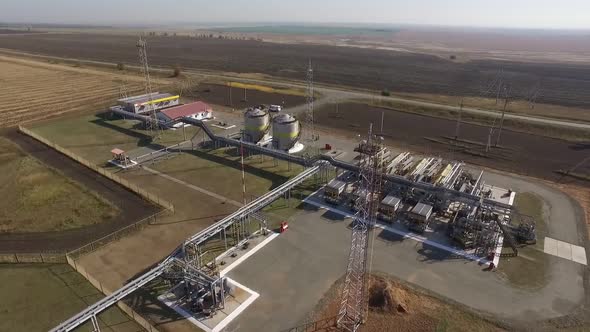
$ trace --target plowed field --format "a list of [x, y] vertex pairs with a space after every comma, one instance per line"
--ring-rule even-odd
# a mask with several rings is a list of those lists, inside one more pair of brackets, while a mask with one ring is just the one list
[[123, 86], [128, 93], [142, 91], [142, 86], [136, 77], [130, 77], [131, 83], [122, 75], [111, 75], [99, 74], [74, 67], [50, 65], [38, 62], [15, 60], [0, 56], [0, 121], [0, 127], [9, 127], [70, 112], [83, 111], [97, 111], [111, 104], [120, 94]]

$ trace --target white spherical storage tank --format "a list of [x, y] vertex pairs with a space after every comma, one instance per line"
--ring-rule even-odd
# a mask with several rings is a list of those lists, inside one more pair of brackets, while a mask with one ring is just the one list
[[293, 116], [288, 114], [282, 114], [277, 116], [273, 120], [273, 147], [277, 149], [284, 150], [286, 151], [290, 149], [296, 144], [300, 137], [301, 130], [299, 121]]
[[248, 109], [244, 114], [244, 139], [249, 142], [256, 143], [260, 141], [268, 132], [270, 128], [270, 117], [267, 111], [255, 108], [253, 109]]

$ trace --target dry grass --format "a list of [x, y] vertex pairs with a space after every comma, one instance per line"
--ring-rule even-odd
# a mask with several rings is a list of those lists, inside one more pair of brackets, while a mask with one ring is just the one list
[[52, 231], [70, 229], [98, 223], [116, 216], [118, 211], [114, 206], [94, 193], [71, 181], [56, 171], [45, 166], [35, 159], [21, 151], [17, 146], [5, 139], [0, 138], [0, 198], [0, 232], [29, 232]]
[[277, 88], [269, 86], [256, 84], [251, 84], [236, 82], [228, 82], [227, 84], [235, 88], [247, 89], [260, 91], [270, 93], [276, 93], [289, 95], [300, 96], [305, 96], [305, 92], [299, 89], [281, 88]]
[[[512, 100], [508, 105], [507, 110], [512, 113], [525, 114], [542, 117], [567, 119], [577, 121], [590, 121], [590, 113], [587, 109], [576, 107], [571, 107], [556, 105], [538, 103], [532, 104], [524, 100]], [[504, 102], [500, 99], [497, 103], [495, 98], [471, 97], [453, 96], [419, 93], [401, 93], [396, 95], [413, 99], [439, 103], [446, 105], [458, 106], [462, 98], [465, 106], [475, 108], [491, 110], [502, 110]]]
[[[480, 331], [503, 331], [503, 329], [484, 319], [466, 311], [457, 305], [447, 303], [422, 291], [408, 286], [388, 276], [372, 275], [369, 281], [369, 307], [367, 320], [360, 328], [361, 332], [402, 331]], [[314, 311], [316, 314], [312, 316], [310, 320], [319, 320], [337, 315], [339, 308], [341, 282], [337, 282], [331, 288]]]
[[[502, 127], [518, 132], [572, 141], [585, 141], [590, 139], [590, 132], [584, 129], [568, 128], [537, 123], [533, 123], [522, 121], [515, 119], [505, 119]], [[423, 115], [438, 118], [456, 120], [458, 116], [458, 112], [454, 110], [450, 110], [442, 108], [410, 105], [406, 103], [383, 100], [361, 100], [357, 101], [371, 106], [386, 108], [398, 111]], [[498, 126], [497, 119], [493, 116], [489, 116], [467, 112], [463, 112], [461, 119], [462, 123], [469, 123], [487, 126]]]
[[50, 64], [28, 60], [0, 56], [0, 78], [3, 88], [0, 92], [3, 107], [0, 111], [0, 127], [8, 127], [70, 112], [83, 111], [97, 111], [111, 105], [120, 94], [122, 86], [129, 93], [142, 91], [142, 86], [138, 76], [122, 75], [107, 75], [98, 71], [71, 66]]
[[559, 189], [568, 195], [572, 198], [579, 203], [583, 210], [585, 221], [588, 231], [588, 235], [590, 238], [590, 191], [586, 188], [575, 185], [569, 184], [557, 184], [548, 182], [548, 184]]

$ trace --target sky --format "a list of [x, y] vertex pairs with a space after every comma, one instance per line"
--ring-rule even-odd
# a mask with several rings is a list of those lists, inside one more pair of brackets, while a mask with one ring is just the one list
[[205, 1], [199, 0], [0, 0], [0, 21], [7, 22], [86, 24], [163, 24], [186, 23], [197, 25], [215, 22], [238, 23], [281, 23], [285, 22], [320, 23], [422, 24], [427, 25], [550, 29], [590, 29], [590, 0], [400, 0], [209, 0]]

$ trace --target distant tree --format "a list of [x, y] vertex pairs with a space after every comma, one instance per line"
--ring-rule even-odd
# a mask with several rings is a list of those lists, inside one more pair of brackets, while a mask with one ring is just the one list
[[174, 31], [173, 36], [176, 37], [177, 35], [176, 31], [175, 33]]
[[163, 32], [163, 34], [162, 35], [166, 37], [168, 36], [168, 32]]
[[381, 91], [381, 95], [384, 96], [390, 96], [391, 94], [389, 90], [385, 89]]
[[117, 63], [116, 68], [121, 71], [125, 69], [125, 65], [122, 63]]
[[209, 38], [213, 38], [213, 34], [209, 34]]
[[450, 57], [450, 60], [456, 60], [456, 56], [454, 55], [450, 55], [449, 59]]

